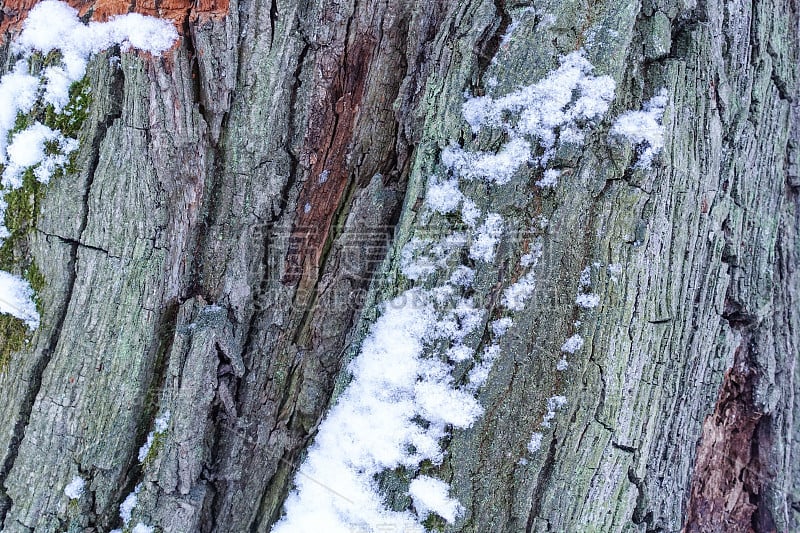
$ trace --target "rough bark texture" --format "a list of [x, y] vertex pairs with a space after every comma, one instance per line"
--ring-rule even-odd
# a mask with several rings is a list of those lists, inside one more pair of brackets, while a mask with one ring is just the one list
[[[75, 173], [50, 183], [24, 249], [44, 275], [42, 325], [0, 375], [0, 523], [4, 532], [107, 531], [120, 526], [119, 504], [141, 482], [136, 519], [171, 532], [265, 532], [278, 517], [298, 463], [325, 411], [346, 380], [343, 370], [381, 302], [408, 285], [398, 270], [398, 251], [411, 235], [444, 227], [446, 221], [420, 210], [427, 177], [438, 171], [438, 153], [453, 139], [473, 148], [496, 149], [499, 139], [472, 133], [460, 115], [465, 90], [480, 94], [494, 77], [498, 95], [542, 78], [563, 55], [583, 46], [599, 73], [612, 75], [619, 86], [609, 117], [640, 104], [661, 87], [667, 87], [666, 146], [651, 172], [634, 168], [631, 149], [608, 145], [606, 122], [579, 153], [558, 154], [560, 165], [570, 169], [553, 192], [536, 188], [536, 169], [497, 189], [474, 183], [472, 193], [524, 232], [540, 214], [548, 218], [534, 301], [518, 316], [480, 398], [486, 414], [470, 429], [454, 433], [438, 476], [448, 480], [467, 512], [446, 531], [799, 531], [800, 525], [800, 305], [800, 85], [800, 8], [795, 0], [661, 0], [514, 2], [236, 0], [227, 5], [171, 5], [184, 37], [164, 59], [110, 50], [91, 61], [88, 77], [93, 90]], [[493, 315], [500, 288], [517, 278], [521, 243], [508, 236], [494, 264], [479, 266], [475, 291]], [[594, 262], [593, 283], [602, 305], [580, 315], [574, 304], [579, 273]], [[568, 397], [535, 455], [525, 449], [555, 393]], [[170, 427], [141, 465], [136, 456], [159, 411], [172, 413]], [[555, 371], [562, 341], [578, 330], [588, 341], [565, 372]], [[87, 496], [72, 504], [62, 490], [75, 474], [87, 479]], [[28, 2], [4, 4], [3, 28], [15, 28]], [[130, 9], [96, 3], [97, 17]], [[512, 18], [519, 23], [508, 43], [500, 41]], [[385, 477], [387, 494], [397, 493], [398, 481]]]

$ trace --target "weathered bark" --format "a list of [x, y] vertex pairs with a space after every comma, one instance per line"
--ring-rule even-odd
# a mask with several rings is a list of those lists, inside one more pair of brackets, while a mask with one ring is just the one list
[[[496, 149], [499, 140], [486, 133], [474, 136], [460, 115], [464, 92], [482, 93], [494, 78], [498, 95], [542, 78], [563, 55], [583, 46], [597, 70], [618, 82], [609, 118], [639, 105], [662, 86], [669, 92], [665, 147], [651, 172], [632, 167], [635, 153], [607, 142], [608, 119], [578, 153], [558, 153], [560, 166], [571, 169], [552, 193], [535, 187], [535, 168], [500, 189], [473, 182], [471, 193], [523, 234], [540, 215], [550, 223], [531, 234], [545, 239], [535, 297], [513, 324], [480, 398], [486, 413], [471, 429], [454, 432], [439, 472], [467, 511], [448, 531], [794, 531], [800, 529], [800, 393], [800, 281], [798, 277], [800, 158], [800, 9], [793, 0], [591, 3], [563, 0], [542, 5], [474, 0], [435, 2], [245, 0], [191, 9], [177, 2], [161, 14], [178, 20], [184, 37], [164, 59], [110, 50], [90, 62], [91, 107], [81, 131], [77, 172], [51, 183], [23, 250], [44, 275], [42, 325], [0, 375], [0, 523], [3, 531], [107, 531], [119, 526], [120, 502], [141, 482], [135, 517], [168, 531], [266, 531], [278, 519], [294, 472], [324, 413], [348, 378], [343, 370], [382, 302], [409, 285], [399, 271], [399, 249], [415, 233], [442, 230], [448, 222], [421, 209], [427, 178], [440, 170], [439, 153], [453, 139], [473, 149]], [[499, 291], [519, 276], [520, 241], [508, 234], [494, 264], [477, 266], [476, 294], [494, 317]], [[573, 302], [580, 272], [595, 263], [591, 279], [602, 305], [579, 313]], [[136, 455], [159, 412], [171, 412], [170, 426], [143, 464]], [[562, 341], [577, 331], [588, 341], [564, 372], [555, 371]], [[548, 430], [540, 427], [548, 397], [558, 394], [569, 400]], [[62, 490], [75, 474], [87, 479], [87, 496], [71, 504]], [[388, 474], [382, 484], [397, 507], [400, 482]], [[543, 447], [532, 455], [526, 448], [534, 431], [544, 431]], [[512, 18], [519, 23], [509, 43], [500, 44]], [[98, 17], [119, 11], [97, 2]], [[5, 5], [5, 18], [28, 6]]]

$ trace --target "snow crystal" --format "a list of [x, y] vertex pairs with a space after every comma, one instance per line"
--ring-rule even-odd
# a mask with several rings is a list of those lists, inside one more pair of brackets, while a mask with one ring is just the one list
[[34, 292], [27, 280], [4, 271], [0, 271], [0, 313], [9, 314], [25, 322], [30, 329], [36, 329], [39, 324], [40, 318], [33, 299]]
[[455, 308], [448, 312], [442, 317], [437, 322], [434, 326], [437, 336], [441, 338], [447, 338], [456, 342], [462, 342], [467, 335], [483, 324], [483, 321], [486, 310], [475, 308], [471, 299], [460, 299], [457, 303]]
[[165, 414], [160, 417], [156, 418], [154, 431], [151, 431], [148, 435], [145, 443], [139, 448], [138, 457], [140, 463], [146, 459], [154, 443], [156, 436], [164, 433], [167, 429], [169, 420], [171, 415], [168, 410]]
[[647, 168], [651, 166], [653, 158], [660, 152], [664, 145], [664, 130], [661, 122], [668, 100], [668, 94], [666, 89], [661, 89], [658, 94], [645, 103], [642, 111], [628, 111], [617, 117], [610, 130], [610, 135], [624, 137], [639, 149], [639, 153], [637, 167]]
[[467, 179], [482, 179], [501, 185], [508, 183], [516, 171], [529, 160], [531, 147], [530, 143], [521, 138], [512, 138], [497, 154], [486, 152], [467, 152], [457, 145], [451, 144], [442, 154], [442, 161], [444, 165], [450, 168], [458, 175]]
[[474, 354], [474, 350], [468, 346], [461, 344], [448, 348], [447, 356], [451, 361], [459, 362], [467, 360], [473, 357]]
[[500, 352], [500, 346], [496, 344], [493, 344], [485, 348], [480, 363], [473, 367], [469, 373], [469, 389], [476, 392], [487, 380], [492, 367]]
[[519, 21], [513, 21], [508, 27], [506, 31], [503, 35], [501, 39], [500, 46], [504, 48], [508, 47], [511, 41], [512, 36], [514, 32], [519, 25]]
[[67, 138], [60, 134], [57, 138], [59, 149], [58, 153], [46, 153], [44, 157], [39, 163], [33, 171], [34, 175], [40, 183], [47, 184], [57, 169], [62, 168], [69, 162], [68, 156], [79, 147], [79, 143], [76, 139]]
[[[502, 305], [513, 311], [521, 311], [524, 307], [527, 300], [531, 297], [535, 290], [536, 286], [536, 279], [534, 270], [530, 270], [515, 283], [505, 289], [501, 301]], [[524, 266], [533, 268], [537, 264], [543, 253], [542, 241], [536, 241], [533, 245], [531, 251], [523, 256], [519, 262]]]
[[591, 287], [591, 267], [587, 266], [582, 270], [580, 275], [579, 282], [579, 287], [582, 288]]
[[580, 307], [586, 309], [593, 308], [597, 306], [600, 301], [600, 297], [595, 294], [582, 293], [577, 295], [576, 300], [576, 304]]
[[[469, 99], [463, 106], [463, 112], [472, 129], [477, 132], [484, 126], [503, 127], [513, 137], [509, 144], [516, 142], [514, 148], [521, 151], [522, 145], [518, 136], [529, 135], [536, 139], [544, 151], [539, 163], [545, 165], [554, 153], [560, 130], [565, 136], [564, 141], [573, 143], [582, 141], [584, 127], [598, 120], [607, 111], [609, 104], [614, 97], [615, 81], [608, 76], [593, 76], [593, 67], [580, 50], [563, 57], [559, 68], [537, 83], [496, 99], [486, 96]], [[454, 162], [466, 160], [456, 151], [450, 151]], [[507, 117], [509, 113], [520, 118], [515, 123]], [[513, 158], [514, 162], [523, 160], [521, 155]]]
[[538, 451], [541, 447], [543, 438], [543, 434], [535, 431], [532, 435], [530, 440], [527, 446], [527, 448], [530, 453], [534, 453]]
[[474, 201], [470, 199], [464, 199], [461, 212], [462, 219], [470, 228], [474, 228], [476, 224], [478, 219], [481, 215], [480, 211], [477, 207]]
[[464, 197], [458, 187], [458, 182], [454, 178], [443, 182], [435, 181], [429, 184], [426, 194], [425, 200], [429, 207], [435, 211], [446, 214], [456, 210]]
[[427, 476], [420, 476], [410, 482], [409, 491], [418, 514], [422, 517], [426, 517], [431, 513], [435, 513], [443, 518], [451, 524], [462, 511], [462, 507], [458, 501], [449, 497], [449, 485], [441, 480]]
[[513, 323], [513, 320], [509, 317], [503, 317], [492, 322], [491, 326], [493, 334], [497, 337], [504, 336]]
[[478, 230], [469, 250], [470, 256], [473, 260], [480, 260], [486, 262], [490, 262], [494, 260], [495, 254], [495, 248], [499, 241], [503, 233], [503, 218], [498, 214], [491, 212]]
[[130, 522], [132, 517], [132, 513], [138, 502], [138, 494], [141, 488], [141, 484], [137, 484], [133, 491], [127, 496], [120, 506], [119, 511], [119, 515], [123, 522], [123, 526], [127, 526]]
[[534, 292], [536, 285], [536, 280], [534, 272], [529, 272], [512, 285], [505, 289], [501, 302], [508, 309], [514, 311], [521, 311], [524, 307], [527, 300]]
[[559, 176], [562, 175], [560, 171], [553, 169], [547, 169], [544, 173], [543, 178], [537, 181], [536, 185], [542, 188], [547, 187], [554, 187], [557, 185]]
[[555, 418], [557, 411], [564, 407], [567, 403], [566, 397], [558, 395], [551, 397], [547, 400], [547, 413], [543, 416], [543, 420], [541, 423], [541, 427], [550, 428], [550, 422]]
[[567, 353], [573, 354], [582, 348], [584, 344], [584, 339], [578, 334], [574, 334], [564, 342], [564, 343], [561, 347], [561, 351]]
[[84, 492], [85, 486], [85, 480], [79, 476], [75, 476], [68, 485], [64, 488], [64, 494], [70, 499], [74, 500], [80, 498]]
[[463, 287], [471, 287], [474, 280], [475, 271], [472, 269], [464, 265], [459, 265], [452, 273], [448, 281], [449, 283]]
[[440, 269], [446, 267], [450, 258], [467, 242], [467, 236], [462, 233], [453, 233], [441, 239], [424, 239], [416, 237], [408, 241], [401, 251], [401, 272], [408, 278], [415, 281], [423, 279], [431, 275]]

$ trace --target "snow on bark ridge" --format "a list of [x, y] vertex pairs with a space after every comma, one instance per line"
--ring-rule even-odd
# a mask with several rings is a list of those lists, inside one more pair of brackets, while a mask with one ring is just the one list
[[[75, 9], [58, 0], [43, 0], [30, 11], [19, 37], [12, 45], [12, 52], [23, 55], [10, 72], [0, 79], [0, 164], [3, 168], [0, 180], [0, 245], [10, 234], [4, 223], [7, 206], [5, 195], [23, 186], [23, 174], [30, 169], [39, 182], [46, 184], [57, 169], [66, 166], [70, 155], [78, 146], [78, 141], [37, 121], [14, 133], [18, 116], [30, 114], [37, 105], [51, 105], [55, 113], [60, 113], [69, 102], [71, 86], [84, 77], [89, 59], [94, 54], [117, 44], [124, 51], [133, 48], [155, 54], [168, 50], [178, 38], [172, 22], [133, 13], [110, 18], [109, 22], [82, 24]], [[33, 293], [28, 282], [19, 277], [0, 271], [0, 313], [10, 314], [25, 321], [31, 329], [38, 327], [39, 316], [32, 299]], [[45, 67], [39, 75], [29, 73], [28, 61], [35, 52], [46, 54], [56, 50], [60, 53], [60, 60]]]
[[[468, 156], [455, 146], [447, 150], [443, 156], [444, 163], [469, 177], [475, 173], [474, 169], [482, 170], [487, 160], [496, 163], [501, 172], [491, 175], [492, 180], [502, 184], [509, 180], [509, 168], [513, 165], [519, 166], [529, 160], [543, 167], [547, 165], [553, 156], [558, 143], [582, 144], [586, 133], [606, 112], [614, 96], [615, 82], [610, 76], [596, 76], [592, 74], [594, 68], [582, 51], [576, 51], [563, 57], [558, 68], [536, 83], [499, 98], [485, 96], [469, 99], [463, 106], [463, 115], [476, 134], [483, 126], [499, 127], [507, 131], [512, 140], [495, 156], [483, 153]], [[532, 137], [544, 152], [537, 157], [522, 149], [525, 142], [523, 136]]]
[[666, 89], [662, 89], [645, 104], [642, 111], [628, 111], [617, 117], [610, 130], [610, 136], [616, 136], [624, 138], [631, 142], [638, 150], [639, 154], [636, 166], [642, 168], [649, 168], [655, 156], [660, 152], [664, 145], [664, 133], [662, 123], [662, 118], [668, 102], [668, 95]]
[[85, 488], [85, 480], [79, 476], [75, 476], [68, 485], [64, 488], [64, 493], [70, 500], [74, 500], [78, 499], [83, 495]]
[[[523, 165], [532, 163], [549, 172], [547, 186], [556, 186], [559, 171], [546, 168], [559, 142], [581, 143], [584, 135], [606, 111], [614, 93], [614, 82], [609, 76], [592, 76], [593, 68], [580, 51], [564, 57], [559, 68], [538, 83], [501, 98], [477, 97], [464, 104], [464, 116], [475, 131], [484, 126], [504, 128], [510, 140], [495, 153], [470, 152], [452, 143], [442, 154], [441, 161], [451, 174], [443, 179], [431, 177], [425, 205], [429, 211], [446, 214], [458, 211], [465, 226], [434, 238], [413, 237], [401, 251], [400, 269], [408, 279], [422, 285], [435, 278], [448, 280], [433, 288], [414, 287], [387, 303], [362, 345], [360, 353], [348, 366], [353, 380], [326, 417], [295, 478], [295, 488], [286, 500], [284, 517], [272, 528], [275, 533], [345, 532], [391, 528], [411, 532], [425, 531], [422, 521], [434, 513], [452, 524], [464, 509], [450, 494], [447, 482], [421, 473], [420, 465], [424, 460], [438, 466], [445, 459], [441, 441], [454, 428], [469, 428], [483, 413], [476, 394], [489, 376], [494, 361], [500, 354], [500, 345], [474, 346], [467, 341], [469, 334], [487, 326], [486, 311], [460, 295], [473, 284], [474, 269], [459, 262], [468, 257], [477, 264], [493, 262], [506, 225], [501, 214], [481, 210], [459, 187], [459, 180], [481, 179], [499, 186], [508, 183]], [[534, 268], [542, 254], [542, 243], [538, 239], [520, 262], [527, 270], [518, 283], [506, 290], [502, 303], [508, 311], [522, 311], [535, 288]], [[378, 486], [377, 475], [398, 468], [403, 468], [410, 479], [408, 491], [414, 510], [398, 511], [387, 508]], [[474, 361], [466, 384], [456, 384], [451, 374], [457, 363], [470, 360]], [[548, 423], [566, 403], [564, 396], [552, 396], [548, 402], [548, 412], [543, 422]], [[495, 338], [502, 337], [514, 322], [509, 316], [491, 323]]]
[[33, 300], [34, 292], [28, 281], [7, 272], [0, 271], [0, 313], [9, 314], [24, 321], [30, 329], [37, 329], [40, 319], [36, 306]]

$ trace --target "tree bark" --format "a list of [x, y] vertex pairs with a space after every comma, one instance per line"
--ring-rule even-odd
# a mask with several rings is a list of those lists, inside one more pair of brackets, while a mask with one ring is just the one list
[[[235, 0], [228, 5], [133, 6], [138, 10], [175, 19], [183, 37], [163, 58], [111, 49], [93, 58], [87, 75], [91, 93], [74, 172], [48, 184], [24, 241], [15, 243], [15, 269], [35, 264], [43, 277], [41, 326], [11, 355], [0, 377], [0, 525], [7, 532], [106, 531], [120, 527], [119, 506], [140, 485], [134, 519], [169, 532], [266, 532], [279, 517], [299, 464], [329, 406], [348, 382], [346, 367], [384, 302], [412, 284], [400, 271], [400, 249], [414, 234], [443, 232], [449, 222], [422, 209], [428, 178], [442, 170], [439, 154], [453, 140], [473, 149], [496, 150], [500, 139], [488, 133], [474, 135], [461, 115], [464, 94], [507, 93], [542, 79], [564, 55], [582, 47], [598, 73], [612, 76], [618, 87], [610, 111], [579, 152], [557, 154], [564, 172], [555, 190], [535, 187], [541, 171], [533, 168], [502, 188], [474, 182], [468, 193], [511, 222], [493, 263], [476, 266], [475, 298], [485, 304], [488, 319], [499, 317], [498, 295], [520, 276], [519, 259], [532, 237], [544, 240], [534, 297], [501, 341], [501, 352], [479, 397], [485, 413], [470, 429], [454, 431], [437, 476], [447, 481], [466, 512], [444, 531], [798, 531], [800, 523], [800, 332], [800, 84], [800, 8], [794, 0], [625, 1], [492, 2]], [[663, 86], [668, 91], [664, 148], [650, 171], [637, 168], [632, 148], [608, 145], [612, 118], [641, 104]], [[601, 305], [586, 311], [575, 307], [577, 284], [586, 266]], [[563, 341], [578, 332], [587, 341], [563, 372], [555, 370]], [[137, 454], [159, 415], [170, 412], [170, 424], [142, 463]], [[380, 480], [388, 501], [398, 509], [411, 505], [395, 475]], [[11, 2], [3, 10], [7, 45], [28, 6]], [[62, 490], [76, 474], [87, 480], [86, 495], [71, 502]], [[130, 8], [78, 2], [85, 14], [102, 18]], [[550, 397], [568, 398], [548, 429], [540, 426]], [[534, 432], [543, 432], [540, 450], [527, 450]], [[16, 59], [6, 45], [5, 65]]]

